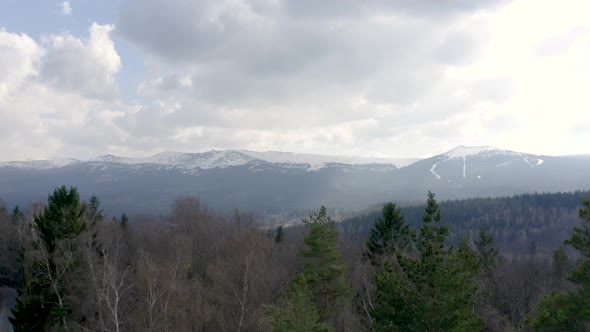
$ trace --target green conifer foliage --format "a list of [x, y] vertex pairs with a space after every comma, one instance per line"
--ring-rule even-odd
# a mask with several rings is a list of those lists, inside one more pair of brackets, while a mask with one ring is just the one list
[[47, 247], [49, 253], [53, 253], [55, 249], [57, 241], [69, 238], [73, 238], [83, 232], [87, 226], [84, 221], [85, 205], [81, 203], [77, 189], [72, 187], [68, 190], [64, 185], [54, 191], [48, 198], [48, 204], [41, 215], [35, 217], [33, 223], [43, 241], [42, 243]]
[[12, 212], [11, 219], [13, 223], [20, 223], [24, 221], [24, 214], [20, 209], [18, 205], [16, 205]]
[[569, 259], [563, 247], [561, 247], [554, 251], [553, 258], [553, 273], [556, 278], [560, 280], [565, 277], [570, 268], [570, 264]]
[[338, 231], [334, 220], [328, 216], [325, 207], [322, 206], [319, 212], [311, 215], [308, 219], [304, 220], [305, 225], [309, 228], [309, 233], [304, 240], [305, 247], [302, 251], [305, 261], [304, 274], [309, 284], [322, 317], [324, 321], [333, 319], [334, 307], [342, 305], [346, 303], [349, 297], [349, 287], [346, 266], [342, 262], [342, 257], [337, 248]]
[[321, 323], [312, 292], [308, 284], [304, 274], [299, 274], [291, 284], [288, 292], [282, 294], [278, 296], [276, 305], [264, 307], [266, 314], [271, 320], [271, 324], [274, 332], [326, 332], [331, 330], [327, 324]]
[[384, 204], [382, 211], [382, 215], [375, 222], [371, 228], [366, 244], [366, 250], [364, 255], [374, 266], [382, 255], [394, 255], [396, 248], [403, 249], [409, 246], [411, 242], [412, 236], [411, 228], [406, 224], [399, 208], [392, 201]]
[[128, 227], [129, 221], [127, 216], [124, 212], [121, 216], [120, 225], [123, 229], [126, 229]]
[[575, 227], [571, 238], [564, 242], [571, 246], [582, 254], [586, 258], [571, 273], [569, 280], [578, 286], [576, 290], [572, 292], [563, 294], [553, 294], [543, 299], [538, 305], [536, 314], [531, 321], [534, 330], [539, 331], [586, 331], [590, 330], [590, 260], [588, 259], [590, 255], [590, 199], [584, 199], [582, 208], [578, 214], [582, 220], [580, 227]]
[[484, 231], [480, 230], [479, 234], [479, 238], [473, 243], [475, 243], [480, 266], [483, 272], [487, 276], [491, 276], [496, 267], [498, 263], [499, 256], [499, 252], [494, 243], [494, 235], [488, 234]]
[[419, 235], [415, 240], [416, 254], [397, 253], [397, 264], [387, 264], [384, 270], [376, 275], [376, 306], [372, 313], [377, 331], [478, 331], [483, 322], [474, 314], [476, 279], [479, 269], [477, 256], [464, 239], [455, 250], [445, 249], [444, 242], [448, 232], [446, 225], [440, 225], [441, 214], [433, 193], [429, 192], [427, 205]]
[[72, 283], [76, 275], [76, 268], [80, 266], [81, 259], [76, 238], [87, 228], [84, 220], [85, 204], [80, 202], [78, 191], [74, 188], [68, 189], [63, 186], [54, 191], [48, 198], [48, 203], [41, 214], [34, 217], [32, 225], [32, 247], [23, 252], [25, 270], [22, 283], [18, 290], [19, 295], [16, 308], [13, 312], [14, 317], [11, 321], [16, 331], [42, 331], [54, 329], [61, 330], [67, 330], [72, 328], [67, 322], [70, 309], [69, 295], [75, 291]]
[[275, 242], [278, 243], [282, 242], [284, 240], [285, 234], [284, 227], [283, 225], [279, 225], [276, 230], [275, 233]]

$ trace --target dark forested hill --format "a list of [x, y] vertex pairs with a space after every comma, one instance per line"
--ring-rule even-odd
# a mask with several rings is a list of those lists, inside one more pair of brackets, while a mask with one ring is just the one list
[[[449, 241], [456, 244], [462, 236], [467, 236], [470, 240], [475, 238], [479, 230], [484, 230], [493, 234], [497, 245], [504, 253], [521, 254], [531, 253], [535, 251], [541, 254], [548, 254], [561, 245], [566, 238], [570, 236], [573, 226], [579, 223], [578, 212], [581, 206], [581, 198], [590, 198], [590, 191], [578, 191], [563, 193], [546, 193], [524, 194], [510, 197], [490, 198], [479, 198], [445, 201], [439, 202], [444, 224], [449, 225], [451, 234]], [[380, 215], [382, 211], [375, 211], [344, 220], [340, 223], [343, 233], [347, 238], [361, 240], [365, 239], [371, 226]], [[420, 225], [424, 211], [423, 205], [401, 207], [401, 209], [406, 221], [414, 226]]]

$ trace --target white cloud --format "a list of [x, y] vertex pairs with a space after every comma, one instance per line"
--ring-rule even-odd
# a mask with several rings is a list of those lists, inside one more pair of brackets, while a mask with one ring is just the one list
[[[206, 0], [196, 1], [130, 0], [124, 4], [116, 26], [92, 24], [87, 38], [66, 33], [46, 34], [39, 42], [25, 35], [0, 30], [0, 110], [7, 121], [0, 125], [0, 137], [6, 144], [0, 148], [2, 158], [57, 156], [87, 157], [107, 153], [142, 155], [167, 150], [203, 151], [213, 148], [239, 148], [369, 156], [426, 156], [460, 145], [490, 145], [534, 153], [589, 153], [579, 142], [590, 139], [590, 132], [583, 132], [590, 120], [587, 88], [590, 84], [590, 24], [587, 19], [588, 1], [572, 0], [560, 5], [551, 0], [479, 1], [451, 1], [443, 8], [438, 1], [326, 1], [314, 7], [306, 1], [266, 0]], [[145, 77], [137, 87], [137, 99], [131, 102], [121, 99], [117, 81], [125, 73], [112, 34], [140, 48], [145, 60]]]
[[109, 96], [117, 92], [113, 76], [120, 68], [119, 58], [108, 35], [113, 27], [93, 24], [90, 28], [90, 37], [86, 40], [67, 34], [46, 36], [43, 42], [38, 42], [26, 35], [0, 30], [0, 113], [2, 117], [0, 124], [0, 139], [3, 143], [1, 149], [2, 159], [61, 156], [90, 156], [127, 137], [113, 123], [128, 106]]
[[[456, 113], [472, 112], [481, 103], [502, 102], [510, 92], [509, 85], [497, 86], [498, 92], [481, 93], [477, 80], [449, 78], [446, 72], [449, 67], [466, 66], [474, 61], [485, 44], [487, 16], [468, 6], [445, 7], [445, 12], [418, 6], [407, 13], [399, 11], [401, 3], [329, 2], [325, 6], [339, 10], [334, 11], [313, 6], [294, 6], [290, 1], [205, 1], [164, 5], [159, 1], [130, 1], [119, 17], [118, 33], [145, 50], [151, 77], [140, 85], [138, 93], [149, 103], [155, 100], [183, 106], [173, 111], [160, 105], [144, 108], [133, 128], [142, 133], [154, 132], [151, 123], [158, 123], [165, 127], [158, 132], [167, 133], [194, 127], [214, 128], [218, 138], [209, 142], [199, 139], [200, 144], [192, 149], [207, 148], [207, 144], [226, 148], [256, 146], [273, 149], [345, 154], [425, 154], [432, 146], [399, 145], [392, 151], [391, 145], [378, 143], [392, 140], [403, 141], [403, 133], [422, 127]], [[430, 144], [441, 139], [423, 129], [424, 141]], [[448, 97], [462, 89], [468, 92], [464, 98]], [[375, 123], [371, 129], [350, 125], [354, 123]], [[322, 131], [334, 133], [329, 135], [310, 135]], [[181, 77], [192, 84], [180, 85]], [[496, 78], [485, 77], [482, 81], [489, 82]], [[315, 144], [302, 144], [313, 139]]]
[[72, 8], [69, 2], [70, 1], [65, 1], [61, 3], [60, 7], [61, 11], [61, 14], [65, 16], [71, 16], [72, 14]]
[[[559, 5], [549, 0], [521, 0], [511, 4], [494, 15], [490, 20], [490, 44], [481, 58], [473, 65], [457, 71], [464, 78], [476, 78], [494, 76], [510, 77], [514, 91], [503, 105], [485, 108], [488, 112], [512, 118], [517, 125], [504, 132], [493, 127], [489, 131], [490, 136], [497, 140], [497, 144], [528, 152], [553, 154], [572, 153], [582, 153], [588, 150], [579, 144], [579, 137], [573, 136], [571, 129], [575, 124], [590, 120], [590, 101], [587, 96], [587, 86], [590, 86], [590, 68], [587, 63], [590, 56], [590, 24], [585, 15], [590, 9], [590, 4], [586, 1], [568, 1], [567, 4]], [[585, 137], [590, 139], [590, 133]]]
[[109, 37], [114, 28], [112, 25], [100, 25], [93, 22], [89, 29], [89, 39], [83, 40], [69, 34], [47, 35], [42, 38], [43, 44], [47, 48], [47, 53], [43, 60], [41, 68], [41, 75], [49, 84], [87, 96], [101, 97], [103, 98], [115, 96], [117, 91], [114, 76], [121, 68], [121, 60], [115, 49], [113, 41]]
[[19, 88], [23, 81], [32, 76], [36, 75], [40, 59], [45, 51], [31, 38], [24, 34], [16, 34], [8, 32], [4, 29], [0, 29], [0, 100], [2, 100], [6, 95], [14, 90]]

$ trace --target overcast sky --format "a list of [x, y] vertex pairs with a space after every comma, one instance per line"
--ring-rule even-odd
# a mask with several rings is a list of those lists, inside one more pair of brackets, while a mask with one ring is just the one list
[[221, 149], [275, 150], [324, 154], [393, 157], [421, 157], [441, 153], [457, 145], [488, 145], [525, 152], [550, 155], [590, 153], [590, 0], [517, 0], [192, 0], [77, 0], [63, 1], [3, 0], [0, 5], [0, 160], [58, 157], [88, 158], [104, 154], [143, 156], [167, 150], [193, 152]]

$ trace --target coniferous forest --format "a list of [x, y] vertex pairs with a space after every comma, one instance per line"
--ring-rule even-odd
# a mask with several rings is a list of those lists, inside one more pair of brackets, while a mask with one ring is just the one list
[[213, 211], [196, 197], [186, 196], [175, 200], [166, 219], [134, 220], [125, 215], [109, 216], [104, 213], [98, 196], [83, 200], [75, 187], [56, 188], [45, 201], [25, 208], [0, 205], [0, 290], [16, 289], [18, 296], [10, 318], [15, 331], [588, 331], [590, 327], [590, 202], [588, 192], [531, 194], [502, 198], [488, 198], [438, 202], [434, 193], [425, 193], [426, 205], [399, 206], [391, 202], [383, 204], [380, 210], [337, 223], [323, 206], [297, 224], [272, 227], [261, 224], [255, 215], [236, 210], [228, 217]]

